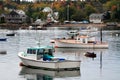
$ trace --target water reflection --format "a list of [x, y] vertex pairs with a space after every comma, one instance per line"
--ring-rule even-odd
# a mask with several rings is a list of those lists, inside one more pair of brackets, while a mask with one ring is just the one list
[[[100, 54], [100, 52], [104, 53], [104, 52], [108, 50], [109, 49], [86, 49], [72, 48], [55, 48], [55, 54], [54, 55], [58, 54], [59, 52], [59, 55], [64, 55], [73, 57], [74, 55], [75, 59], [78, 59], [85, 57], [84, 54], [87, 52], [92, 52], [90, 53], [94, 52], [96, 55]], [[76, 58], [76, 57], [77, 57], [78, 58]]]
[[[97, 63], [100, 67], [100, 71], [102, 69], [103, 63], [103, 59], [102, 61], [103, 57], [103, 53], [105, 56], [105, 54], [108, 49], [86, 49], [72, 48], [55, 48], [56, 54], [60, 56], [60, 55], [64, 56], [68, 59], [70, 59], [81, 60], [82, 64], [86, 64], [84, 63], [88, 64], [92, 65], [90, 64], [96, 65], [92, 63], [94, 62], [90, 62], [90, 60], [88, 59], [90, 59], [95, 62], [98, 61], [99, 61], [99, 64]], [[87, 52], [94, 52], [96, 55], [96, 57], [86, 57], [85, 54]], [[89, 62], [90, 63], [87, 62], [88, 60]]]
[[100, 53], [100, 69], [102, 69], [102, 50]]
[[92, 51], [96, 52], [105, 51], [109, 49], [86, 49], [74, 48], [55, 48], [55, 51], [59, 52], [72, 53], [76, 53], [74, 52], [79, 53], [83, 53], [88, 51]]
[[26, 77], [26, 80], [53, 80], [55, 78], [68, 77], [78, 77], [82, 74], [80, 74], [80, 70], [64, 71], [54, 71], [39, 69], [35, 69], [26, 67], [22, 67], [21, 71], [20, 71], [19, 75], [24, 76], [25, 79]]

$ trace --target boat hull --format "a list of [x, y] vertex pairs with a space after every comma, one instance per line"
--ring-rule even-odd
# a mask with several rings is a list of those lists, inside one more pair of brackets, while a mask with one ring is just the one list
[[10, 34], [6, 34], [6, 36], [15, 36], [15, 33], [8, 33]]
[[62, 48], [85, 48], [83, 49], [87, 48], [94, 49], [92, 48], [97, 49], [103, 49], [108, 48], [108, 44], [107, 43], [103, 43], [101, 44], [100, 42], [95, 44], [93, 43], [86, 43], [88, 44], [84, 43], [76, 43], [78, 42], [74, 43], [76, 42], [72, 43], [73, 42], [69, 43], [71, 42], [67, 42], [67, 39], [66, 41], [64, 40], [65, 41], [59, 40], [55, 40], [55, 47]]
[[18, 55], [22, 61], [22, 62], [25, 66], [34, 67], [41, 68], [45, 68], [53, 70], [61, 70], [74, 69], [79, 69], [80, 67], [80, 63], [81, 61], [80, 60], [76, 61], [70, 60], [56, 61], [58, 60], [54, 61], [50, 61], [36, 60], [30, 59], [26, 57], [22, 56], [22, 55], [20, 52]]
[[7, 41], [7, 38], [0, 38], [0, 41]]

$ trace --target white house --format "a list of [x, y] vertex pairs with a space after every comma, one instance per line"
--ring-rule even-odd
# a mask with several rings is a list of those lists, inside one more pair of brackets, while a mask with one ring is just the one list
[[47, 17], [47, 21], [48, 23], [53, 22], [58, 23], [58, 21], [56, 20], [58, 17], [58, 12], [53, 12], [53, 10], [49, 7], [45, 7], [43, 10], [43, 12], [47, 12], [48, 13]]
[[92, 23], [103, 23], [103, 14], [100, 14], [94, 13], [89, 16], [89, 21]]

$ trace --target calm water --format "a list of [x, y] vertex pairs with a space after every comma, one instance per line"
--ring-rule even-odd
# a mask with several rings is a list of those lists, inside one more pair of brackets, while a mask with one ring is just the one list
[[[109, 49], [86, 49], [77, 49], [71, 48], [67, 49], [59, 48], [61, 49], [57, 48], [56, 47], [54, 55], [58, 57], [63, 57], [69, 59], [77, 59], [82, 61], [81, 63], [80, 70], [78, 71], [59, 71], [61, 72], [43, 70], [37, 69], [33, 69], [21, 67], [20, 68], [19, 63], [22, 61], [18, 58], [17, 53], [21, 51], [25, 51], [27, 47], [34, 46], [36, 46], [37, 41], [41, 41], [41, 45], [54, 45], [49, 41], [53, 38], [58, 38], [67, 36], [66, 34], [68, 30], [63, 28], [64, 29], [59, 30], [58, 28], [52, 29], [54, 28], [47, 30], [32, 31], [24, 30], [20, 30], [16, 31], [17, 33], [17, 35], [12, 37], [7, 37], [7, 42], [0, 42], [0, 51], [4, 51], [3, 50], [7, 52], [7, 54], [5, 55], [0, 54], [0, 80], [118, 80], [120, 77], [120, 36], [110, 35], [113, 33], [115, 33], [120, 32], [115, 30], [109, 31], [103, 31], [103, 41], [108, 41], [109, 45]], [[97, 55], [97, 57], [93, 59], [94, 58], [88, 58], [84, 56], [84, 53], [88, 51], [95, 52]], [[6, 30], [0, 30], [0, 36], [3, 36], [7, 33]], [[99, 40], [99, 32], [98, 32], [90, 34], [91, 35], [95, 35]]]

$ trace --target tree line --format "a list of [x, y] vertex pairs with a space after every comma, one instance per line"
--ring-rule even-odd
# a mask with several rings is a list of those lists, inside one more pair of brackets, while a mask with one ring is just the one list
[[[5, 14], [9, 13], [9, 10], [12, 9], [20, 9], [24, 11], [25, 11], [26, 15], [31, 18], [33, 18], [33, 20], [40, 19], [44, 19], [42, 20], [46, 19], [46, 17], [48, 13], [43, 13], [42, 11], [45, 7], [49, 7], [55, 12], [59, 12], [59, 16], [58, 20], [61, 22], [65, 21], [63, 20], [68, 20], [69, 17], [69, 20], [81, 21], [84, 20], [89, 20], [89, 15], [93, 13], [103, 13], [104, 15], [104, 21], [120, 21], [120, 0], [90, 0], [82, 2], [80, 1], [69, 1], [71, 0], [65, 1], [61, 1], [51, 2], [53, 1], [49, 2], [48, 1], [44, 2], [35, 2], [37, 3], [22, 1], [21, 3], [20, 0], [16, 0], [14, 1], [10, 0], [6, 0], [4, 1], [0, 1], [0, 14], [5, 13]], [[68, 14], [69, 12], [69, 16]]]

